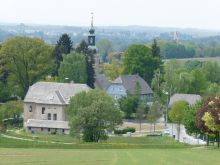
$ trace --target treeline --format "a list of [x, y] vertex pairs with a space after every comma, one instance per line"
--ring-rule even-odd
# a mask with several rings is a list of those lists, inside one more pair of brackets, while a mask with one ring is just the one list
[[169, 97], [176, 93], [194, 94], [198, 94], [206, 97], [220, 95], [220, 65], [216, 62], [205, 61], [203, 62], [195, 60], [191, 61], [187, 61], [187, 62], [183, 64], [176, 60], [171, 60], [166, 62], [164, 66], [164, 73], [159, 70], [155, 71], [154, 77], [151, 85], [154, 90], [155, 99], [161, 101], [165, 103], [167, 96]]
[[213, 37], [198, 39], [191, 41], [182, 41], [177, 42], [161, 40], [157, 43], [160, 45], [161, 49], [161, 55], [164, 59], [181, 58], [185, 58], [204, 57], [216, 57], [220, 56], [220, 37], [216, 36], [218, 37]]

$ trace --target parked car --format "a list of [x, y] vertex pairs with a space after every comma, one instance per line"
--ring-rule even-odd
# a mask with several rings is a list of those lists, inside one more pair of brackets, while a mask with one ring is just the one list
[[169, 135], [170, 135], [170, 130], [169, 129], [165, 129], [164, 132], [164, 134]]

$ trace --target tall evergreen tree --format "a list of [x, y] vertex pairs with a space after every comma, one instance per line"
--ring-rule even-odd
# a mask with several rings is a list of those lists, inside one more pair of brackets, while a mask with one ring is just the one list
[[155, 38], [153, 41], [152, 47], [151, 45], [152, 53], [153, 57], [159, 57], [160, 59], [160, 48], [157, 43], [157, 41]]
[[56, 66], [54, 70], [53, 71], [52, 75], [54, 76], [58, 76], [58, 72], [60, 65], [60, 64], [63, 60], [63, 54], [69, 54], [71, 52], [72, 46], [72, 42], [70, 36], [67, 34], [63, 34], [59, 39], [57, 42], [57, 43], [53, 52], [53, 56], [55, 61]]
[[85, 40], [82, 40], [78, 47], [76, 48], [76, 52], [81, 53], [85, 55], [86, 62], [87, 78], [87, 85], [91, 87], [92, 88], [94, 88], [95, 76], [95, 72], [94, 68], [95, 62], [94, 55], [96, 52], [97, 51], [88, 48], [88, 45]]

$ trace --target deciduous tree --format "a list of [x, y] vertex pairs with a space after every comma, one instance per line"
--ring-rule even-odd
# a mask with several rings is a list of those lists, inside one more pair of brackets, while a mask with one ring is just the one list
[[161, 117], [162, 113], [162, 108], [161, 104], [157, 101], [155, 101], [150, 108], [150, 110], [149, 110], [147, 115], [147, 119], [151, 124], [152, 126], [152, 123], [154, 127], [154, 131], [155, 133], [155, 128], [156, 122], [159, 117]]
[[180, 126], [183, 122], [184, 117], [187, 109], [188, 107], [188, 103], [184, 101], [179, 101], [175, 102], [172, 106], [170, 111], [169, 112], [169, 117], [171, 121], [178, 124], [178, 141], [180, 137]]
[[113, 131], [117, 125], [121, 124], [122, 122], [121, 113], [117, 104], [115, 100], [110, 96], [103, 91], [97, 90], [92, 90], [88, 92], [82, 92], [77, 94], [73, 97], [71, 98], [69, 106], [65, 109], [68, 115], [70, 123], [70, 131], [72, 136], [76, 136], [82, 133], [83, 135], [83, 140], [87, 142], [98, 142], [98, 141], [103, 139], [104, 141], [107, 137], [107, 132], [109, 131]]
[[124, 54], [122, 58], [122, 62], [123, 72], [125, 74], [138, 74], [143, 78], [150, 84], [154, 74], [154, 72], [155, 70], [161, 67], [161, 62], [160, 58], [156, 57], [153, 57], [151, 48], [147, 47], [149, 46], [141, 45], [131, 45]]
[[59, 69], [59, 81], [64, 82], [69, 82], [73, 81], [75, 83], [86, 83], [87, 79], [86, 64], [85, 57], [83, 54], [75, 53], [77, 52], [73, 52], [71, 53], [66, 55], [61, 63], [61, 65]]
[[[8, 83], [13, 90], [14, 94], [17, 94], [22, 97], [25, 95], [29, 87], [30, 86], [34, 83], [42, 79], [47, 75], [50, 74], [53, 67], [52, 53], [52, 49], [51, 46], [47, 45], [43, 40], [37, 38], [21, 37], [16, 37], [10, 39], [3, 43], [2, 48], [0, 51], [0, 58], [2, 58], [6, 60], [6, 65], [9, 71]], [[19, 91], [18, 94], [14, 92]]]

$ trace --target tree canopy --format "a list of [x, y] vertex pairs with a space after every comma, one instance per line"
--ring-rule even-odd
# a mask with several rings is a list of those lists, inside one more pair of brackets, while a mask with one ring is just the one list
[[154, 72], [155, 70], [161, 67], [161, 61], [159, 57], [153, 57], [151, 48], [150, 48], [147, 46], [139, 44], [136, 45], [131, 45], [124, 54], [122, 58], [122, 62], [123, 72], [125, 74], [138, 74], [150, 84], [154, 74]]
[[72, 136], [79, 136], [82, 132], [83, 136], [83, 140], [89, 142], [98, 142], [99, 140], [106, 139], [107, 137], [107, 131], [113, 131], [117, 125], [121, 124], [122, 122], [121, 113], [117, 104], [115, 100], [110, 96], [103, 91], [99, 90], [92, 90], [88, 92], [82, 92], [77, 94], [73, 97], [71, 98], [70, 103], [66, 109], [66, 111], [68, 115], [70, 123], [70, 131]]
[[66, 55], [61, 63], [59, 70], [59, 74], [58, 79], [59, 77], [59, 81], [64, 82], [69, 82], [73, 81], [75, 83], [86, 83], [87, 79], [86, 64], [85, 57], [83, 54], [75, 53], [77, 52], [73, 52], [71, 53]]
[[9, 73], [8, 79], [8, 83], [13, 92], [13, 94], [17, 94], [22, 97], [25, 95], [29, 87], [34, 83], [42, 79], [47, 75], [50, 74], [53, 67], [52, 52], [52, 47], [48, 45], [42, 40], [37, 38], [21, 37], [17, 37], [9, 39], [3, 43], [0, 52], [0, 59], [5, 59], [5, 65]]
[[53, 52], [53, 56], [55, 61], [55, 65], [56, 64], [54, 69], [52, 73], [54, 77], [55, 76], [58, 76], [58, 72], [60, 65], [60, 64], [63, 60], [63, 55], [65, 54], [69, 54], [71, 52], [73, 43], [72, 43], [71, 39], [69, 35], [65, 33], [64, 35], [63, 33], [57, 42], [56, 46], [55, 47]]

